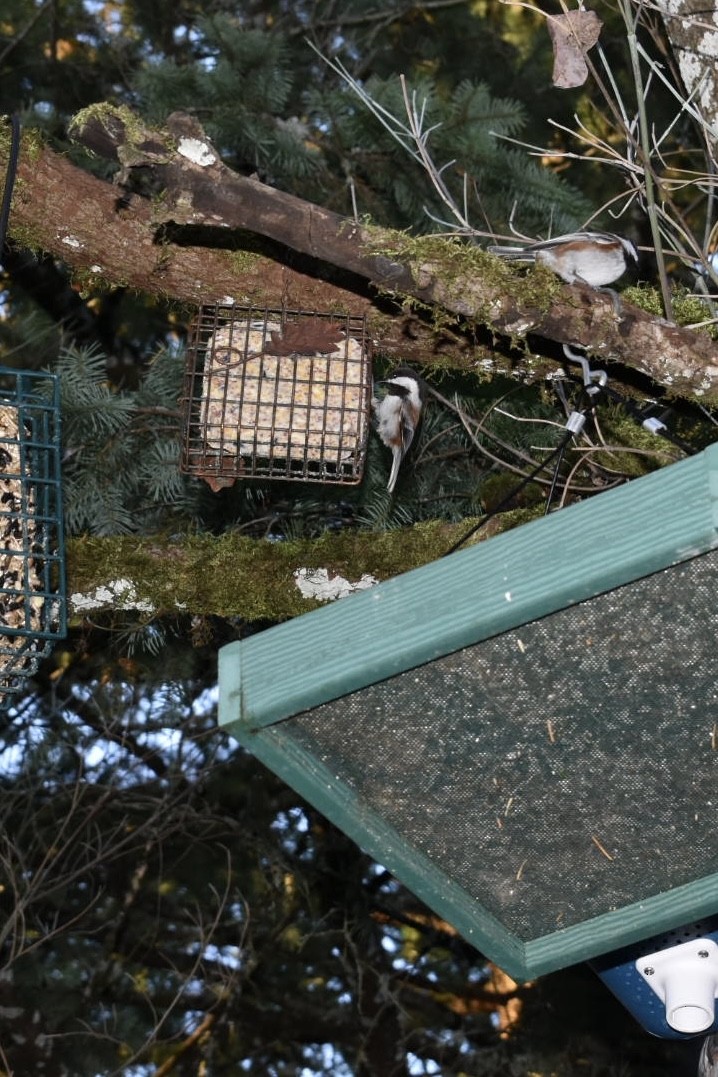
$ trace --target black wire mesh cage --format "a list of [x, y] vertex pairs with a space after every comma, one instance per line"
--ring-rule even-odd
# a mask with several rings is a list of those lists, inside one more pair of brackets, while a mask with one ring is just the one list
[[361, 481], [365, 462], [371, 392], [371, 365], [363, 316], [220, 304], [201, 306], [191, 330], [183, 401], [184, 423], [181, 471], [204, 478], [214, 490], [231, 484], [238, 478], [260, 478], [348, 484]]
[[66, 598], [61, 496], [59, 381], [53, 374], [0, 368], [0, 709], [8, 705], [51, 648], [52, 641], [64, 637], [66, 630]]

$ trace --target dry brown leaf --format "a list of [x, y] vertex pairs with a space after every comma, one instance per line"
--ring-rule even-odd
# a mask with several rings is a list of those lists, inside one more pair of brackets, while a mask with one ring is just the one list
[[265, 354], [275, 356], [326, 354], [334, 352], [338, 343], [345, 338], [339, 327], [316, 321], [306, 321], [286, 324], [282, 333], [271, 331], [271, 343], [265, 346]]
[[557, 88], [573, 88], [583, 85], [587, 78], [588, 72], [584, 54], [597, 43], [603, 23], [593, 11], [579, 10], [570, 12], [548, 19], [548, 28], [554, 51], [554, 65], [552, 81]]

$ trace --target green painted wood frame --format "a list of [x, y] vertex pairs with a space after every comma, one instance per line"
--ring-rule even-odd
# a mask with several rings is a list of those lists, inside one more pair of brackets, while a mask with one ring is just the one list
[[699, 454], [619, 488], [508, 532], [219, 650], [219, 721], [245, 746], [496, 963], [517, 979], [525, 979], [593, 957], [653, 934], [718, 911], [718, 874], [537, 939], [519, 939], [392, 828], [391, 821], [368, 812], [345, 782], [299, 746], [292, 738], [290, 717], [394, 675], [711, 550], [718, 545], [718, 448], [717, 444]]

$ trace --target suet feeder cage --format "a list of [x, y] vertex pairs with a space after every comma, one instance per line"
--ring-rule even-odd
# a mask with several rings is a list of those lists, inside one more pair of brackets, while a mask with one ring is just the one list
[[318, 312], [262, 309], [246, 306], [217, 304], [203, 306], [194, 321], [190, 335], [184, 397], [183, 472], [204, 478], [214, 490], [231, 484], [237, 479], [259, 478], [328, 483], [355, 484], [361, 480], [365, 461], [371, 391], [371, 369], [364, 317]]
[[236, 738], [510, 975], [522, 980], [594, 957], [718, 912], [718, 445], [692, 458], [488, 540], [220, 650], [220, 721]]
[[7, 706], [50, 649], [53, 641], [63, 637], [66, 630], [66, 599], [61, 497], [59, 383], [55, 375], [0, 368], [0, 707]]

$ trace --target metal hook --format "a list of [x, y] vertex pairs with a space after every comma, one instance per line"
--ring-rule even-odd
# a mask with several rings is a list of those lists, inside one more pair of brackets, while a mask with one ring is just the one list
[[566, 358], [570, 361], [577, 363], [581, 366], [583, 374], [583, 382], [587, 394], [592, 395], [598, 393], [603, 386], [605, 386], [608, 380], [608, 376], [606, 372], [602, 370], [591, 370], [589, 363], [585, 356], [573, 350], [569, 344], [563, 344], [563, 351]]

